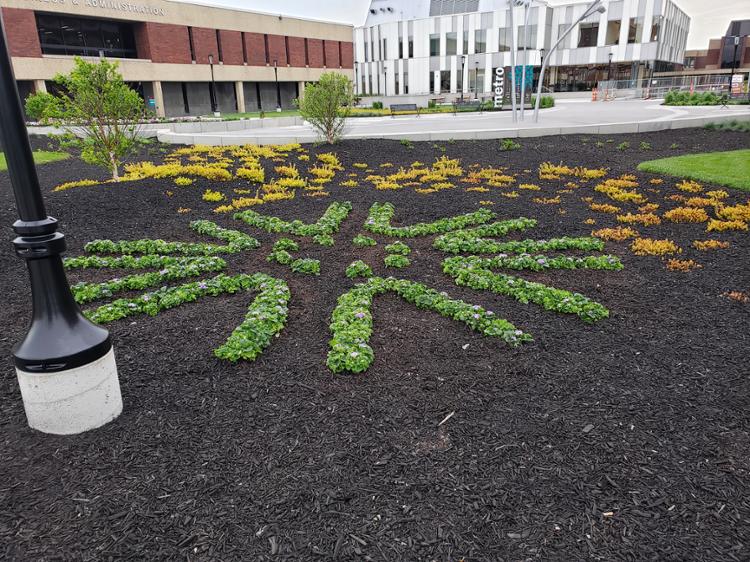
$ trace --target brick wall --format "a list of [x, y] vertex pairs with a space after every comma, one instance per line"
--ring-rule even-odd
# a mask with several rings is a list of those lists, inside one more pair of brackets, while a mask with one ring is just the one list
[[279, 66], [286, 66], [287, 64], [285, 37], [280, 35], [268, 34], [269, 63], [273, 66], [273, 61], [276, 60]]
[[338, 43], [339, 42], [335, 41], [323, 40], [325, 55], [325, 66], [329, 68], [338, 68], [340, 65], [339, 58]]
[[193, 27], [192, 30], [196, 64], [208, 64], [208, 55], [212, 54], [214, 58], [214, 63], [218, 63], [218, 48], [216, 34], [216, 29]]
[[289, 51], [289, 64], [293, 67], [304, 67], [306, 63], [305, 58], [305, 49], [304, 38], [298, 37], [288, 37]]
[[187, 27], [169, 24], [147, 22], [136, 26], [136, 39], [138, 55], [141, 58], [149, 58], [156, 63], [172, 63], [191, 64], [191, 59]]
[[9, 48], [11, 56], [24, 57], [41, 57], [41, 50], [34, 12], [29, 10], [10, 8], [2, 8], [2, 14]]
[[308, 39], [309, 66], [313, 68], [323, 68], [323, 41], [319, 39]]
[[220, 37], [223, 59], [223, 63], [226, 65], [241, 65], [244, 63], [242, 46], [242, 37], [240, 32], [236, 31], [228, 31], [222, 30], [220, 33]]
[[248, 60], [248, 65], [255, 66], [265, 66], [266, 64], [265, 43], [264, 34], [249, 32], [244, 33]]
[[353, 52], [353, 42], [341, 42], [341, 66], [344, 68], [350, 69], [354, 67]]

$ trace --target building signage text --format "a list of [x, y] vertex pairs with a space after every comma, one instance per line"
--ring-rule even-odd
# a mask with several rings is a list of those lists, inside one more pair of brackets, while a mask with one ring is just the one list
[[165, 16], [164, 9], [144, 4], [125, 2], [114, 0], [32, 0], [36, 4], [43, 4], [63, 6], [83, 6], [87, 8], [111, 10], [157, 16]]
[[495, 109], [502, 109], [505, 90], [505, 71], [503, 67], [499, 67], [495, 69], [495, 75], [493, 84], [494, 94], [493, 102]]

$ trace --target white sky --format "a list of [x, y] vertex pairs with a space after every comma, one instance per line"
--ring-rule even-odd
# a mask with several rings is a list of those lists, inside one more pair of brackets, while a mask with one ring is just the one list
[[[306, 17], [324, 20], [338, 21], [360, 25], [364, 22], [369, 4], [369, 0], [197, 0], [198, 3], [241, 8], [284, 15]], [[691, 17], [691, 29], [688, 41], [688, 49], [701, 49], [707, 47], [709, 38], [722, 37], [732, 19], [750, 19], [750, 0], [675, 0], [678, 6]], [[548, 0], [552, 5], [566, 3], [570, 0]]]

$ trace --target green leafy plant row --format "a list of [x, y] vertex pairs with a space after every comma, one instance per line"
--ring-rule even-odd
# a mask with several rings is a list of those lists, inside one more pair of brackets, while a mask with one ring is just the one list
[[575, 238], [567, 237], [555, 238], [548, 240], [531, 240], [498, 242], [494, 240], [483, 238], [470, 231], [459, 231], [438, 237], [432, 245], [437, 249], [454, 254], [463, 253], [481, 254], [486, 253], [525, 253], [547, 251], [572, 250], [591, 251], [601, 251], [604, 247], [603, 242], [599, 239], [587, 237]]
[[357, 373], [365, 371], [374, 361], [374, 353], [368, 342], [372, 333], [373, 325], [371, 310], [373, 298], [377, 295], [389, 292], [394, 292], [419, 309], [430, 310], [452, 319], [463, 322], [472, 329], [487, 336], [497, 337], [514, 346], [532, 340], [531, 336], [519, 330], [509, 322], [495, 316], [493, 312], [476, 305], [472, 305], [460, 300], [451, 299], [446, 295], [418, 283], [402, 279], [373, 277], [367, 281], [359, 284], [339, 297], [337, 305], [332, 314], [330, 329], [333, 335], [330, 341], [327, 365], [335, 373], [346, 371]]
[[402, 268], [407, 267], [411, 262], [406, 256], [397, 254], [390, 254], [385, 256], [384, 262], [387, 267]]
[[352, 241], [354, 246], [360, 248], [365, 247], [374, 246], [378, 243], [372, 238], [361, 234], [356, 235]]
[[396, 242], [385, 246], [385, 251], [390, 254], [398, 254], [403, 256], [407, 256], [412, 252], [409, 246], [400, 241]]
[[394, 206], [390, 203], [379, 203], [375, 202], [372, 206], [364, 226], [366, 230], [379, 234], [396, 237], [412, 237], [443, 233], [461, 229], [468, 226], [486, 223], [496, 216], [491, 211], [484, 209], [454, 217], [443, 218], [430, 223], [418, 223], [410, 226], [394, 227], [390, 224], [395, 212]]
[[373, 276], [372, 270], [364, 261], [360, 260], [356, 260], [346, 267], [345, 275], [349, 278], [369, 278]]
[[[562, 313], [575, 314], [585, 322], [590, 323], [609, 317], [609, 311], [602, 305], [581, 294], [551, 287], [505, 274], [491, 272], [490, 267], [502, 267], [501, 262], [474, 256], [446, 258], [443, 263], [443, 271], [454, 279], [455, 283], [460, 286], [466, 286], [480, 290], [488, 290], [497, 294], [509, 296], [525, 304], [531, 302], [543, 307], [544, 309]], [[595, 263], [599, 269], [618, 269], [622, 267], [618, 260], [609, 264], [608, 259], [612, 256], [605, 256], [605, 261]], [[580, 262], [564, 262], [565, 266], [581, 267], [586, 268], [585, 258]], [[546, 264], [553, 263], [552, 259], [537, 255], [536, 260], [541, 258], [548, 260]], [[547, 268], [554, 269], [554, 265], [549, 264]], [[543, 270], [546, 266], [537, 263]], [[501, 260], [505, 258], [494, 258]]]
[[340, 224], [350, 213], [352, 206], [350, 202], [333, 202], [326, 210], [319, 220], [311, 224], [306, 224], [299, 220], [288, 221], [275, 217], [264, 215], [251, 210], [239, 212], [234, 215], [235, 219], [241, 220], [250, 225], [264, 230], [271, 233], [284, 233], [313, 238], [318, 243], [324, 245], [331, 245], [333, 241], [330, 235], [338, 231]]
[[189, 283], [175, 287], [164, 287], [131, 299], [119, 299], [107, 305], [85, 312], [87, 317], [96, 323], [105, 323], [139, 314], [154, 316], [160, 312], [204, 297], [244, 291], [259, 291], [259, 295], [251, 303], [244, 321], [235, 329], [224, 344], [214, 351], [217, 357], [232, 361], [243, 360], [254, 360], [270, 343], [273, 337], [280, 332], [287, 320], [290, 292], [285, 282], [261, 273], [251, 275], [243, 274], [232, 277], [222, 274], [207, 280]]
[[190, 227], [197, 233], [217, 238], [228, 243], [224, 246], [206, 243], [170, 242], [159, 239], [147, 239], [128, 241], [94, 240], [85, 245], [85, 251], [94, 254], [167, 254], [200, 255], [232, 254], [259, 247], [258, 240], [242, 232], [223, 228], [210, 221], [204, 220], [191, 222]]
[[[169, 281], [202, 275], [203, 273], [223, 270], [226, 266], [226, 262], [222, 259], [213, 257], [195, 257], [193, 258], [172, 258], [173, 262], [163, 265], [163, 268], [157, 271], [117, 278], [101, 283], [80, 282], [71, 286], [71, 291], [77, 303], [82, 304], [113, 296], [115, 293], [128, 290], [140, 290], [159, 285]], [[122, 258], [114, 258], [109, 265], [103, 267], [117, 267], [116, 261]], [[162, 256], [146, 256], [150, 258], [158, 258]], [[143, 260], [146, 262], [155, 260]]]
[[320, 275], [320, 261], [309, 258], [303, 258], [295, 259], [288, 251], [298, 251], [299, 245], [293, 240], [282, 238], [277, 241], [274, 245], [272, 251], [266, 259], [270, 262], [276, 262], [285, 265], [289, 265], [292, 272], [317, 275]]

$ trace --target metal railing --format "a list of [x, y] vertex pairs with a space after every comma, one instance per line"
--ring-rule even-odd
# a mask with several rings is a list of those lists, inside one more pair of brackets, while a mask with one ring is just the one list
[[704, 92], [726, 93], [729, 89], [730, 77], [727, 73], [719, 75], [693, 75], [662, 77], [657, 77], [646, 79], [599, 81], [597, 87], [599, 100], [615, 99], [640, 98], [646, 99], [653, 98], [662, 99], [669, 91]]

